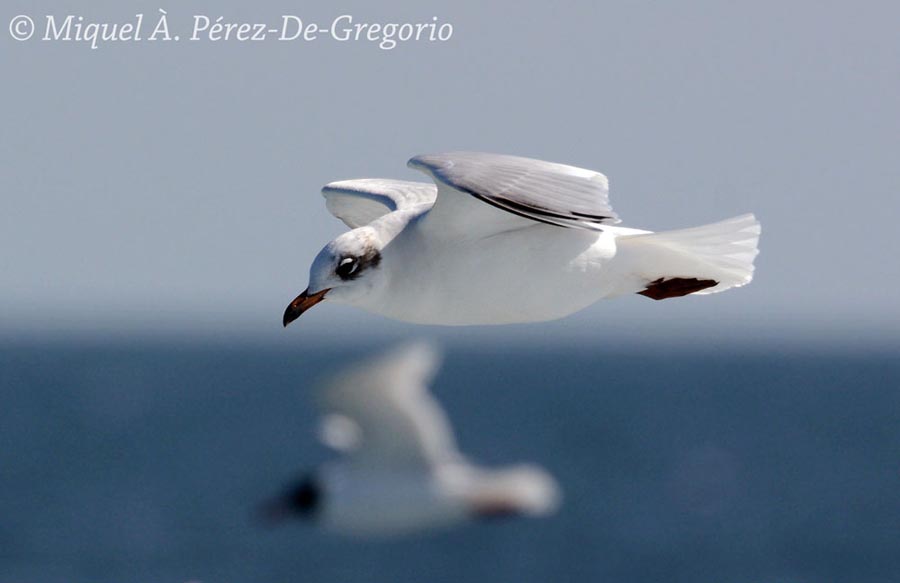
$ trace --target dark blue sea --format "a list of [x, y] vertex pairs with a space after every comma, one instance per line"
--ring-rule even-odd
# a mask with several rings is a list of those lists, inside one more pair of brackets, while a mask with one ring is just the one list
[[890, 350], [795, 349], [732, 346], [607, 348], [582, 346], [448, 346], [445, 364], [433, 387], [454, 422], [462, 450], [484, 465], [531, 461], [545, 465], [558, 479], [566, 497], [559, 513], [551, 518], [488, 522], [418, 537], [374, 541], [340, 538], [300, 522], [275, 530], [258, 527], [251, 517], [255, 506], [303, 471], [332, 455], [315, 441], [314, 380], [375, 348], [361, 343], [348, 348], [309, 341], [282, 346], [200, 341], [8, 341], [0, 352], [0, 583], [263, 582], [458, 583], [462, 582], [867, 583], [900, 583], [900, 357]]

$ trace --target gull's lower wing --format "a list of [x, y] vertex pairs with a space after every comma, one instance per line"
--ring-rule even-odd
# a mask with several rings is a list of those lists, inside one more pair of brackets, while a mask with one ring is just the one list
[[[602, 225], [620, 222], [609, 204], [607, 179], [603, 174], [581, 168], [538, 160], [513, 156], [472, 152], [454, 152], [443, 154], [417, 156], [408, 161], [408, 166], [430, 175], [439, 187], [439, 193], [429, 218], [443, 225], [457, 224], [461, 227], [475, 223], [485, 226], [495, 223], [497, 232], [524, 225], [522, 220], [572, 228], [599, 230]], [[506, 216], [498, 214], [496, 209], [506, 212]]]
[[434, 184], [418, 182], [384, 179], [356, 179], [333, 182], [323, 187], [322, 193], [326, 200], [326, 206], [331, 214], [342, 221], [350, 228], [357, 228], [363, 226], [388, 213], [425, 203], [432, 205], [436, 197], [437, 190]]
[[329, 427], [325, 427], [326, 443], [345, 451], [352, 463], [382, 469], [427, 468], [459, 457], [451, 426], [442, 408], [429, 392], [427, 384], [436, 372], [440, 357], [429, 345], [419, 343], [404, 346], [341, 373], [325, 389], [322, 395], [321, 406]]

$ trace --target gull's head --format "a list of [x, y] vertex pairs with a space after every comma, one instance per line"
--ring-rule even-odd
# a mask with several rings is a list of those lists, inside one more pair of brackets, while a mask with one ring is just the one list
[[315, 473], [310, 473], [291, 484], [279, 495], [263, 503], [258, 509], [258, 515], [263, 524], [274, 526], [286, 520], [294, 518], [311, 519], [318, 515], [323, 498], [320, 485]]
[[313, 306], [325, 300], [351, 304], [357, 303], [382, 282], [384, 276], [380, 268], [382, 245], [379, 237], [373, 228], [366, 226], [345, 233], [333, 240], [320, 251], [310, 269], [308, 287], [288, 305], [284, 314], [283, 323], [285, 327]]

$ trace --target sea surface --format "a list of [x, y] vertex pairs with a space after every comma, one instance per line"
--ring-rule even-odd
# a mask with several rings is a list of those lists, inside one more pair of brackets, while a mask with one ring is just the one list
[[565, 500], [555, 517], [488, 522], [420, 536], [375, 541], [341, 538], [300, 522], [278, 529], [264, 529], [252, 520], [255, 506], [302, 472], [332, 455], [315, 441], [314, 381], [375, 347], [304, 344], [281, 347], [221, 342], [35, 341], [0, 345], [0, 583], [263, 582], [458, 583], [462, 582], [867, 583], [900, 583], [900, 357], [890, 351], [828, 349], [816, 351], [737, 346], [605, 348], [582, 346], [451, 346], [433, 388], [454, 422], [462, 450], [485, 465], [530, 461], [542, 464], [559, 479]]

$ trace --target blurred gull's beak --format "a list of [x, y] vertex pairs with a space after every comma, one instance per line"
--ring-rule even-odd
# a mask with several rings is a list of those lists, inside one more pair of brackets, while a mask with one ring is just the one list
[[305, 290], [290, 303], [286, 309], [283, 316], [283, 324], [285, 327], [299, 317], [306, 311], [324, 299], [327, 292], [331, 289], [327, 288], [313, 294], [309, 294], [309, 289]]
[[272, 527], [277, 526], [289, 519], [293, 517], [294, 513], [287, 502], [282, 497], [271, 499], [258, 506], [253, 517], [255, 523], [264, 527]]

